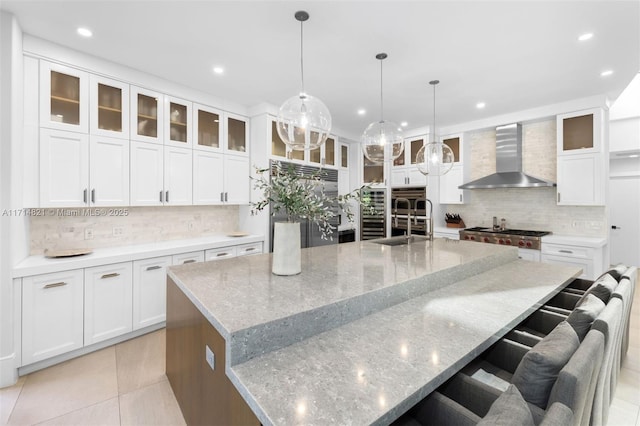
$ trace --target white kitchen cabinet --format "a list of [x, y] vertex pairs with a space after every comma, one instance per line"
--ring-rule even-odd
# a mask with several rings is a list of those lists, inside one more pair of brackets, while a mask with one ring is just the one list
[[440, 204], [464, 204], [464, 191], [457, 187], [463, 184], [463, 164], [455, 164], [448, 173], [439, 177], [439, 200]]
[[130, 153], [129, 140], [90, 135], [89, 168], [90, 172], [89, 181], [90, 195], [89, 204], [93, 206], [126, 206], [130, 204], [129, 193], [130, 189], [129, 168], [129, 157]]
[[90, 77], [90, 101], [91, 105], [90, 114], [90, 134], [95, 135], [129, 139], [129, 85], [119, 81], [91, 74]]
[[[577, 237], [572, 238], [570, 237], [564, 241], [562, 236], [555, 236], [543, 237], [541, 249], [541, 261], [548, 263], [563, 264], [580, 267], [583, 271], [579, 278], [593, 280], [603, 272], [604, 268], [604, 245], [598, 244], [587, 245], [586, 243], [581, 243]], [[553, 242], [549, 242], [548, 239], [553, 239]]]
[[182, 148], [192, 148], [192, 103], [186, 100], [169, 96], [164, 96], [164, 143], [167, 145]]
[[167, 268], [173, 264], [173, 260], [171, 256], [165, 256], [153, 258], [133, 261], [133, 297], [132, 301], [133, 307], [132, 315], [133, 319], [133, 330], [139, 329], [162, 322], [166, 320], [166, 294]]
[[193, 203], [197, 205], [215, 205], [224, 203], [224, 179], [225, 173], [224, 158], [224, 154], [217, 152], [194, 150], [193, 153]]
[[228, 258], [237, 257], [237, 250], [236, 246], [230, 246], [228, 247], [224, 247], [216, 248], [205, 250], [205, 261], [220, 260]]
[[521, 259], [530, 261], [539, 262], [541, 261], [541, 254], [540, 250], [518, 248], [518, 258]]
[[204, 251], [194, 251], [196, 252], [191, 252], [174, 255], [172, 257], [172, 265], [179, 265], [199, 262], [203, 262], [205, 259], [204, 255]]
[[227, 204], [249, 204], [250, 200], [250, 162], [248, 157], [244, 157], [232, 155], [226, 155], [224, 158], [224, 202]]
[[592, 109], [557, 115], [557, 205], [579, 205], [592, 206], [605, 204], [606, 179], [605, 174], [607, 160], [604, 149], [604, 114], [601, 108]]
[[248, 255], [259, 254], [263, 252], [263, 242], [256, 242], [254, 243], [243, 244], [236, 246], [236, 256], [244, 256]]
[[309, 151], [307, 162], [313, 165], [326, 167], [331, 168], [337, 167], [336, 156], [336, 142], [337, 138], [334, 136], [329, 136], [324, 143], [318, 148]]
[[193, 153], [192, 149], [178, 148], [170, 146], [164, 146], [164, 205], [191, 205], [193, 200], [193, 195], [192, 191], [193, 187]]
[[225, 151], [236, 155], [247, 156], [249, 155], [249, 142], [250, 138], [248, 118], [240, 115], [229, 113], [224, 113], [225, 122], [224, 126], [225, 136]]
[[405, 142], [404, 149], [403, 153], [397, 158], [393, 162], [393, 168], [402, 167], [408, 167], [412, 165], [415, 167], [417, 154], [420, 149], [424, 146], [426, 138], [423, 134], [419, 136], [405, 138]]
[[87, 207], [89, 202], [89, 138], [87, 134], [41, 128], [40, 133], [40, 207]]
[[112, 338], [132, 331], [132, 262], [127, 262], [87, 268], [84, 271], [84, 346]]
[[26, 365], [70, 351], [81, 348], [83, 344], [83, 270], [79, 269], [40, 275], [24, 277], [22, 281], [22, 365]]
[[130, 90], [131, 115], [130, 122], [131, 126], [130, 130], [131, 140], [163, 144], [164, 126], [164, 118], [163, 95], [157, 92], [131, 85]]
[[130, 166], [130, 204], [133, 206], [155, 206], [163, 204], [164, 196], [164, 147], [159, 144], [131, 141]]
[[223, 116], [223, 112], [214, 108], [198, 104], [193, 104], [193, 118], [194, 134], [195, 140], [193, 146], [194, 149], [218, 152], [223, 152], [225, 148], [223, 125], [224, 121]]
[[78, 207], [101, 206], [120, 206], [129, 204], [129, 140], [103, 137], [42, 128], [40, 132], [40, 207]]
[[391, 183], [392, 187], [415, 186], [427, 186], [427, 177], [420, 172], [415, 165], [412, 166], [401, 167], [396, 167], [392, 168], [391, 173]]
[[40, 60], [40, 126], [47, 128], [84, 133], [88, 133], [89, 127], [89, 74], [73, 68]]

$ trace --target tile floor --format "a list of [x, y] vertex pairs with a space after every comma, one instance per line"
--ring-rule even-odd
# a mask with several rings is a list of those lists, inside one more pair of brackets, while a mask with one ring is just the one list
[[[15, 386], [0, 389], [0, 425], [76, 425], [80, 426], [101, 425], [181, 425], [185, 423], [165, 374], [165, 330], [160, 330], [146, 335], [22, 377]], [[624, 361], [609, 415], [608, 426], [640, 426], [640, 291], [636, 291], [631, 315], [629, 351]]]

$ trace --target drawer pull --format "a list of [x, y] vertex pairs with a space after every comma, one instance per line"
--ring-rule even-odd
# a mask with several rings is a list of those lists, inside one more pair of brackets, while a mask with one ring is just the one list
[[59, 287], [67, 285], [67, 283], [65, 282], [59, 282], [55, 283], [46, 284], [43, 289], [56, 288], [54, 287]]
[[153, 266], [150, 266], [146, 268], [146, 271], [149, 271], [154, 270], [161, 269], [161, 266], [157, 265]]
[[217, 252], [216, 257], [220, 257], [227, 256], [230, 254], [226, 252], [222, 252], [224, 253], [218, 253]]
[[196, 260], [192, 259], [188, 259], [190, 260], [186, 260], [182, 263], [184, 264], [187, 264], [196, 262]]
[[101, 279], [104, 279], [116, 277], [120, 276], [120, 274], [118, 273], [108, 273], [110, 274], [105, 274], [101, 276]]
[[248, 247], [250, 248], [246, 248], [245, 251], [248, 252], [253, 251], [257, 248], [253, 247]]
[[561, 249], [561, 250], [558, 251], [562, 253], [573, 254], [573, 251]]

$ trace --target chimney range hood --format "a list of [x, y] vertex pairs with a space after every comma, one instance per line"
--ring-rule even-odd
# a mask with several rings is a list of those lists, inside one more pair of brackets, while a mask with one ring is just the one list
[[461, 185], [457, 188], [464, 189], [483, 189], [506, 188], [552, 187], [556, 187], [556, 183], [528, 175], [522, 172], [522, 132], [521, 125], [517, 123], [503, 126], [496, 127], [496, 173], [484, 177]]

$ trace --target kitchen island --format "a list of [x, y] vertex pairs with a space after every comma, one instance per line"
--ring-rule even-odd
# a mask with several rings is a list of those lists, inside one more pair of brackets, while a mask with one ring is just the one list
[[[356, 242], [302, 250], [302, 274], [288, 278], [270, 274], [270, 254], [174, 267], [169, 270], [167, 318], [167, 375], [188, 423], [225, 424], [388, 424], [418, 402], [579, 275], [579, 268], [517, 260], [517, 248], [481, 245], [462, 241], [439, 239], [392, 247], [371, 242]], [[215, 370], [210, 368], [205, 358], [208, 345], [215, 357]]]

